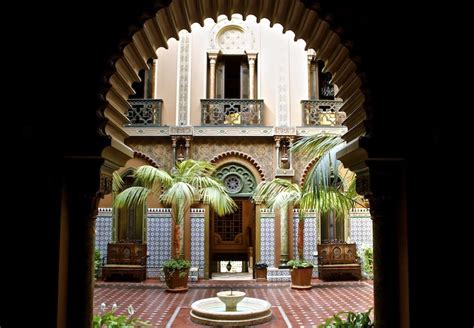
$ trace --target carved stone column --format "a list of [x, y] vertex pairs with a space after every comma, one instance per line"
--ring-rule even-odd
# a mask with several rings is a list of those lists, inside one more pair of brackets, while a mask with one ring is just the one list
[[261, 261], [261, 210], [262, 204], [261, 206], [261, 201], [255, 201], [255, 262], [257, 263]]
[[289, 149], [288, 150], [288, 155], [289, 169], [291, 170], [293, 169], [292, 164], [292, 160], [293, 154], [292, 156], [292, 151], [290, 151], [293, 145], [294, 138], [293, 137], [289, 137], [288, 140]]
[[280, 264], [285, 263], [289, 260], [288, 255], [288, 207], [285, 207], [280, 210]]
[[256, 99], [255, 94], [256, 81], [255, 80], [255, 63], [257, 55], [257, 52], [247, 51], [247, 55], [249, 64], [249, 98], [252, 99]]
[[370, 209], [373, 222], [374, 278], [374, 298], [375, 318], [378, 327], [398, 327], [404, 326], [403, 319], [408, 312], [408, 295], [403, 294], [402, 290], [407, 290], [408, 272], [408, 255], [407, 244], [403, 236], [407, 236], [407, 218], [404, 212], [405, 196], [402, 191], [405, 174], [402, 161], [392, 160], [380, 160], [370, 159], [366, 161], [369, 169], [359, 171], [357, 175], [357, 192], [367, 197], [370, 202]]
[[319, 82], [319, 72], [318, 65], [317, 61], [314, 61], [312, 66], [311, 67], [311, 74], [313, 82], [313, 98], [311, 99], [320, 99], [320, 94], [319, 89], [320, 91]]
[[216, 65], [218, 53], [218, 51], [209, 51], [208, 54], [210, 67], [209, 78], [209, 96], [210, 100], [215, 98], [216, 84]]
[[152, 97], [153, 99], [157, 99], [158, 97], [157, 78], [158, 80], [158, 67], [157, 62], [158, 64], [158, 59], [153, 59], [152, 68]]
[[276, 168], [274, 169], [278, 170], [280, 167], [280, 145], [281, 137], [279, 136], [275, 136], [274, 138], [275, 142], [276, 160]]
[[62, 243], [67, 243], [67, 261], [60, 268], [67, 279], [66, 327], [90, 327], [92, 322], [93, 306], [94, 271], [95, 225], [99, 200], [106, 194], [111, 192], [112, 169], [100, 164], [103, 160], [81, 161], [73, 161], [67, 167], [66, 183], [67, 211], [62, 215], [66, 216], [68, 233]]
[[314, 77], [317, 75], [317, 71], [315, 68], [317, 67], [317, 63], [315, 62], [316, 54], [314, 50], [310, 49], [307, 51], [308, 81], [308, 99], [317, 99], [320, 97], [317, 95], [318, 85], [318, 79]]
[[294, 136], [285, 135], [287, 136], [276, 135], [275, 137], [274, 135], [276, 154], [276, 164], [275, 173], [276, 177], [290, 177], [294, 176], [294, 170], [292, 166], [292, 154], [290, 150], [293, 144]]

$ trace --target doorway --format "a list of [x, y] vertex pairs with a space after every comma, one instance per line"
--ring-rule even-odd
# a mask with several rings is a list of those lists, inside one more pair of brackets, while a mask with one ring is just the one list
[[246, 198], [233, 198], [237, 205], [237, 209], [234, 213], [224, 216], [219, 216], [211, 212], [210, 229], [211, 233], [210, 252], [210, 270], [209, 275], [212, 279], [220, 277], [227, 279], [252, 279], [252, 269], [255, 256], [254, 252], [255, 228], [255, 215], [254, 206], [250, 199]]

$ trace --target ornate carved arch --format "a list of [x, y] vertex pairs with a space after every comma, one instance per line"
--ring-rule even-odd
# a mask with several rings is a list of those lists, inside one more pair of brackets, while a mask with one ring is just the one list
[[318, 160], [318, 158], [314, 158], [313, 160], [308, 163], [303, 172], [301, 176], [300, 182], [300, 186], [304, 186], [303, 185], [308, 174]]
[[251, 156], [245, 153], [238, 151], [228, 151], [220, 154], [214, 157], [210, 162], [219, 167], [227, 163], [231, 162], [235, 162], [239, 163], [252, 171], [257, 179], [260, 178], [258, 182], [266, 180], [264, 171], [261, 165]]
[[112, 71], [108, 72], [103, 95], [104, 103], [99, 110], [99, 117], [105, 116], [108, 120], [101, 130], [104, 135], [110, 135], [122, 145], [127, 136], [121, 127], [129, 121], [124, 114], [128, 110], [127, 99], [133, 92], [131, 84], [139, 80], [138, 71], [148, 67], [149, 60], [157, 58], [156, 52], [159, 47], [167, 48], [167, 40], [171, 38], [179, 39], [179, 31], [183, 29], [191, 32], [191, 24], [196, 23], [203, 25], [206, 18], [213, 18], [216, 22], [218, 16], [224, 14], [230, 19], [233, 13], [241, 13], [244, 19], [249, 15], [257, 16], [257, 21], [265, 17], [273, 24], [278, 23], [283, 26], [283, 32], [290, 30], [294, 32], [296, 40], [301, 39], [306, 41], [306, 49], [315, 49], [317, 59], [325, 62], [325, 71], [332, 73], [332, 82], [340, 87], [336, 96], [345, 100], [342, 110], [348, 115], [344, 123], [348, 127], [348, 131], [343, 137], [348, 142], [364, 134], [366, 130], [363, 122], [367, 116], [364, 108], [365, 96], [361, 91], [362, 83], [362, 73], [356, 71], [357, 65], [349, 55], [350, 42], [342, 40], [340, 30], [336, 33], [327, 20], [320, 17], [317, 7], [309, 9], [301, 1], [283, 0], [279, 1], [265, 0], [254, 2], [225, 0], [217, 2], [205, 1], [200, 7], [195, 1], [173, 0], [167, 7], [154, 9], [149, 12], [147, 18], [142, 20], [140, 25], [131, 29], [130, 37], [122, 43], [122, 52], [112, 59]]
[[153, 159], [147, 155], [139, 151], [134, 150], [134, 158], [139, 158], [144, 160], [150, 165], [156, 168], [159, 168], [159, 164]]
[[[344, 167], [343, 163], [342, 162], [338, 169], [339, 173], [339, 175], [343, 177], [342, 181], [344, 184], [344, 189], [348, 188], [352, 178], [354, 178], [355, 173]], [[319, 159], [320, 158], [314, 158], [313, 160], [308, 163], [303, 172], [301, 176], [300, 182], [300, 186], [303, 186], [307, 176]]]

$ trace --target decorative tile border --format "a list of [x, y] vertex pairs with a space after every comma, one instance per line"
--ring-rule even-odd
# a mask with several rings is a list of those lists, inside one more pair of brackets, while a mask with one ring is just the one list
[[200, 278], [204, 278], [205, 254], [205, 209], [197, 208], [192, 208], [190, 213], [191, 225], [191, 259], [192, 267], [198, 267], [198, 275]]
[[260, 232], [261, 230], [260, 242], [261, 262], [268, 264], [269, 267], [273, 267], [275, 264], [275, 240], [274, 221], [274, 217], [262, 217], [263, 213], [261, 215], [261, 225]]
[[308, 136], [316, 134], [325, 133], [329, 133], [342, 135], [347, 132], [347, 127], [344, 126], [340, 127], [329, 126], [325, 126], [323, 127], [297, 127], [296, 129], [298, 137], [299, 136]]
[[351, 240], [357, 244], [357, 249], [360, 253], [364, 247], [373, 247], [373, 238], [372, 219], [369, 217], [363, 217], [357, 216], [353, 217], [351, 214], [350, 221], [350, 236]]
[[253, 126], [237, 127], [224, 126], [208, 127], [201, 126], [194, 128], [194, 136], [237, 136], [241, 137], [246, 136], [273, 136], [273, 127], [251, 127]]
[[280, 269], [272, 267], [267, 269], [267, 281], [272, 282], [278, 282], [291, 281], [291, 276], [290, 269]]
[[147, 262], [147, 276], [150, 278], [158, 278], [160, 274], [160, 269], [165, 261], [169, 260], [171, 257], [172, 235], [172, 224], [171, 209], [167, 208], [149, 208], [147, 215], [147, 247], [149, 256]]
[[112, 241], [112, 227], [113, 223], [112, 214], [112, 208], [98, 208], [98, 214], [96, 220], [96, 226], [95, 230], [96, 234], [95, 239], [95, 247], [100, 251], [101, 257], [107, 256], [107, 244]]
[[151, 127], [153, 126], [147, 127], [133, 127], [127, 126], [129, 127], [123, 127], [124, 131], [130, 136], [169, 136], [170, 134], [170, 128], [168, 127]]
[[[312, 211], [307, 212], [304, 220], [304, 242], [303, 255], [306, 261], [313, 263], [314, 267], [312, 276], [317, 278], [317, 258], [313, 255], [317, 252], [318, 236], [318, 231], [319, 227], [318, 216], [316, 212]], [[295, 209], [293, 215], [293, 223], [294, 227], [293, 232], [293, 237], [294, 257], [297, 258], [298, 232], [298, 209]]]

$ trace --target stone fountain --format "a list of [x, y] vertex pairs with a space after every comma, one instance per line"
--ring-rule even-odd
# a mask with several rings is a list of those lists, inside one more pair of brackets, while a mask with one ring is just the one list
[[241, 291], [231, 291], [222, 291], [217, 293], [217, 297], [203, 299], [195, 302], [191, 305], [190, 318], [193, 322], [206, 325], [214, 326], [237, 327], [260, 324], [272, 320], [271, 304], [267, 301], [255, 298], [245, 297], [246, 293]]

